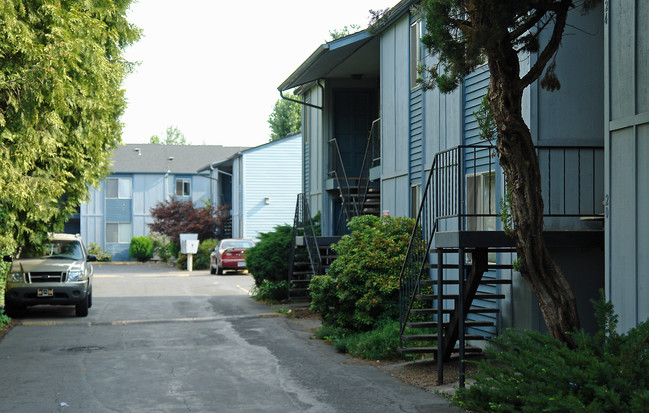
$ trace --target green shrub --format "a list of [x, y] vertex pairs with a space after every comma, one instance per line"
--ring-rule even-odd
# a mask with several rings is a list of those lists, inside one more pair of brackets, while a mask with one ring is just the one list
[[460, 389], [453, 398], [455, 404], [465, 409], [480, 411], [513, 412], [539, 412], [543, 411], [564, 412], [632, 412], [649, 411], [649, 320], [625, 334], [616, 333], [617, 320], [611, 303], [603, 298], [595, 304], [597, 317], [600, 323], [600, 330], [593, 337], [582, 331], [573, 333], [577, 348], [571, 350], [554, 338], [537, 332], [509, 330], [492, 341], [492, 347], [487, 351], [488, 359], [479, 363], [479, 374], [475, 375], [477, 382], [466, 389]]
[[365, 332], [352, 334], [346, 333], [343, 329], [334, 327], [328, 324], [324, 324], [321, 328], [315, 331], [314, 334], [317, 338], [330, 342], [338, 352], [347, 353], [355, 357], [359, 357], [370, 360], [393, 360], [402, 359], [403, 355], [397, 351], [400, 344], [399, 331], [400, 326], [398, 321], [384, 320], [377, 324], [377, 328], [373, 330]]
[[327, 276], [314, 278], [309, 288], [312, 300], [311, 308], [322, 316], [324, 320], [334, 326], [353, 332], [369, 331], [375, 328], [380, 319], [396, 319], [398, 315], [398, 279], [415, 221], [411, 218], [362, 216], [352, 218], [348, 225], [351, 233], [342, 237], [340, 241], [332, 247], [338, 256], [330, 266]]
[[167, 235], [155, 232], [150, 232], [149, 237], [152, 241], [154, 245], [154, 256], [161, 260], [161, 261], [165, 263], [170, 263], [171, 259], [177, 257], [177, 248]]
[[256, 300], [267, 302], [279, 302], [288, 298], [288, 283], [286, 280], [278, 281], [263, 280], [260, 286], [255, 285], [252, 292], [253, 296]]
[[154, 249], [153, 243], [150, 238], [142, 236], [143, 237], [136, 237], [132, 238], [129, 249], [129, 253], [130, 257], [135, 259], [141, 262], [147, 261], [153, 257], [153, 253]]
[[103, 250], [97, 243], [91, 242], [90, 242], [88, 250], [88, 254], [96, 256], [98, 262], [110, 262], [112, 259], [112, 254], [110, 254]]
[[[219, 241], [216, 240], [208, 239], [200, 242], [197, 251], [197, 253], [193, 255], [193, 270], [204, 270], [209, 269], [210, 261], [210, 255], [213, 249]], [[176, 264], [177, 268], [182, 269], [187, 269], [187, 254], [180, 254], [176, 260]], [[171, 246], [172, 244], [168, 244]]]
[[248, 270], [252, 275], [255, 281], [255, 286], [260, 287], [264, 280], [275, 282], [287, 280], [288, 271], [288, 264], [293, 230], [292, 226], [286, 225], [275, 226], [274, 231], [266, 233], [260, 233], [260, 239], [254, 246], [246, 251], [245, 259]]

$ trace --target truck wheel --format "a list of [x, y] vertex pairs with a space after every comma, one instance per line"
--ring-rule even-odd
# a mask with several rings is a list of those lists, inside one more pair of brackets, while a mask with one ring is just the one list
[[218, 266], [217, 267], [217, 274], [219, 275], [223, 275], [223, 268]]
[[210, 263], [210, 274], [214, 275], [215, 273], [216, 275], [216, 270]]
[[88, 295], [85, 300], [75, 306], [75, 315], [78, 317], [86, 317], [88, 314], [88, 310], [89, 306], [90, 296]]
[[13, 319], [14, 318], [19, 318], [22, 308], [16, 305], [5, 302], [4, 313], [9, 317]]

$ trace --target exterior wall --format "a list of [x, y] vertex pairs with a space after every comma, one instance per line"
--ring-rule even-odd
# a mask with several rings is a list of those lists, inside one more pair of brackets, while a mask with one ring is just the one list
[[233, 238], [242, 238], [244, 222], [243, 202], [244, 190], [245, 184], [242, 169], [242, 161], [241, 157], [238, 157], [233, 160], [232, 173], [232, 202], [231, 206], [232, 226], [232, 234]]
[[[303, 161], [304, 165], [303, 174], [303, 190], [308, 199], [311, 215], [326, 211], [327, 206], [323, 195], [324, 189], [324, 183], [326, 179], [326, 143], [324, 127], [324, 110], [304, 106], [302, 128], [304, 136], [303, 143]], [[314, 85], [310, 90], [305, 93], [305, 98], [308, 103], [320, 106], [324, 105], [324, 91], [320, 86]], [[330, 227], [323, 222], [323, 229]]]
[[380, 100], [381, 114], [381, 209], [393, 216], [409, 216], [409, 192], [410, 188], [409, 177], [410, 122], [409, 63], [409, 40], [410, 30], [409, 17], [405, 16], [382, 34], [381, 39], [380, 66], [381, 77], [380, 82], [381, 96]]
[[625, 332], [649, 318], [649, 302], [646, 298], [649, 291], [649, 277], [646, 270], [649, 266], [649, 213], [649, 167], [646, 162], [649, 157], [649, 35], [646, 29], [646, 23], [649, 19], [649, 4], [645, 1], [632, 2], [607, 2], [605, 39], [606, 54], [605, 91], [605, 186], [606, 212], [605, 219], [606, 233], [605, 262], [607, 298], [612, 301], [619, 316], [619, 329]]
[[175, 178], [191, 178], [191, 196], [178, 198], [193, 201], [195, 205], [201, 205], [202, 201], [209, 199], [209, 179], [190, 174], [169, 175], [161, 174], [141, 173], [139, 174], [115, 174], [107, 177], [125, 177], [131, 179], [132, 187], [132, 197], [128, 199], [105, 199], [105, 180], [101, 184], [100, 189], [90, 188], [90, 201], [81, 205], [80, 209], [81, 223], [81, 234], [86, 244], [96, 243], [113, 256], [113, 261], [129, 261], [130, 257], [128, 251], [130, 242], [106, 243], [106, 223], [114, 222], [125, 223], [131, 223], [132, 227], [131, 237], [142, 236], [149, 236], [149, 225], [152, 221], [150, 209], [160, 202], [164, 201], [174, 194], [175, 188]]
[[242, 215], [243, 219], [242, 231], [239, 235], [244, 238], [259, 239], [259, 233], [272, 231], [276, 225], [293, 224], [296, 198], [301, 189], [302, 155], [301, 151], [302, 143], [301, 135], [296, 135], [253, 149], [243, 152], [241, 165], [243, 185]]

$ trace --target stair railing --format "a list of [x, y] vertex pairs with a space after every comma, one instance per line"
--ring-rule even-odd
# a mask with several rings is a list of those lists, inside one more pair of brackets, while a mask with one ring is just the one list
[[373, 167], [378, 155], [380, 158], [380, 124], [381, 120], [380, 118], [373, 121], [369, 134], [365, 153], [359, 179], [358, 199], [357, 203], [358, 207], [358, 212], [362, 214], [370, 187], [369, 171]]
[[304, 240], [313, 272], [313, 275], [322, 275], [322, 260], [317, 240], [317, 235], [315, 231], [315, 225], [310, 215], [310, 211], [307, 197], [303, 193], [298, 195], [298, 201], [301, 194], [302, 224]]
[[399, 298], [400, 336], [402, 336], [406, 326], [406, 322], [416, 293], [419, 289], [419, 281], [424, 270], [433, 236], [437, 229], [436, 208], [435, 204], [438, 199], [435, 193], [438, 175], [437, 168], [438, 157], [436, 154], [422, 196], [422, 201], [419, 207], [415, 223], [399, 278], [400, 293]]
[[339, 146], [336, 138], [334, 138], [329, 141], [330, 153], [330, 159], [332, 163], [331, 173], [332, 171], [341, 195], [342, 208], [346, 221], [349, 221], [352, 217], [360, 215], [356, 201], [351, 193], [351, 187], [348, 176], [346, 172]]

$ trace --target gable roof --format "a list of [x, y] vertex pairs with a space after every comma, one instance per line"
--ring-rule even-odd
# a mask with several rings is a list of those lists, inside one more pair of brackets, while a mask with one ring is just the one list
[[227, 147], [220, 145], [174, 145], [152, 144], [126, 144], [117, 148], [113, 153], [111, 169], [112, 173], [164, 173], [168, 172], [175, 173], [196, 174], [197, 168], [201, 165], [212, 163], [216, 160], [224, 160], [237, 153], [248, 148], [239, 146], [235, 147]]
[[224, 166], [232, 166], [234, 159], [242, 156], [247, 153], [248, 153], [271, 146], [283, 143], [288, 141], [297, 139], [302, 140], [302, 132], [298, 132], [291, 135], [262, 144], [255, 147], [246, 148], [234, 154], [227, 158], [213, 161], [199, 169], [198, 168], [198, 173], [209, 171], [215, 168], [219, 168]]
[[380, 50], [380, 40], [378, 35], [409, 11], [410, 7], [420, 0], [402, 0], [393, 7], [372, 27], [320, 45], [277, 89], [281, 92], [286, 91], [321, 79], [344, 78], [354, 75], [361, 75], [366, 78], [378, 78], [380, 69], [379, 56]]

